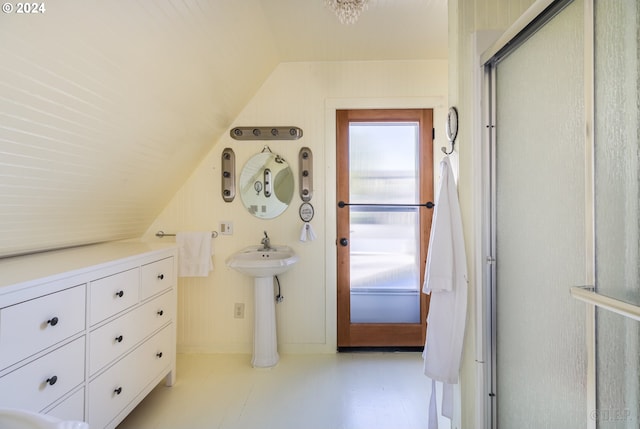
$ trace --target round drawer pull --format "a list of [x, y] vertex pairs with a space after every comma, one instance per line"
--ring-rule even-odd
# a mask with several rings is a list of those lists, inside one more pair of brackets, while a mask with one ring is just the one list
[[115, 293], [116, 296], [121, 298], [122, 297], [124, 296], [124, 291], [122, 290], [119, 291]]
[[116, 395], [120, 395], [121, 394], [123, 389], [121, 388], [123, 387], [119, 387], [115, 389], [114, 388], [114, 392]]
[[115, 341], [119, 343], [121, 343], [123, 341], [123, 337], [124, 336], [120, 335], [116, 337], [115, 336]]
[[163, 316], [164, 312], [163, 310], [159, 310], [158, 312], [157, 310], [157, 315], [162, 316]]
[[52, 386], [57, 383], [58, 377], [54, 375], [46, 380], [46, 383]]
[[57, 325], [59, 321], [58, 317], [54, 317], [47, 321], [47, 325], [48, 324], [52, 326], [56, 326]]
[[156, 352], [156, 356], [159, 358], [162, 358], [163, 354], [162, 352], [158, 352], [157, 354]]
[[160, 274], [156, 277], [160, 280], [163, 280], [164, 278], [164, 274]]

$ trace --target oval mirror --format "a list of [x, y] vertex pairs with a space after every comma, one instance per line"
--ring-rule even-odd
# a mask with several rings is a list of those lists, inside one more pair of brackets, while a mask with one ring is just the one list
[[243, 204], [251, 214], [259, 218], [268, 219], [276, 217], [285, 211], [291, 201], [294, 190], [294, 179], [291, 169], [286, 161], [280, 156], [268, 151], [253, 156], [244, 165], [239, 178], [240, 193]]

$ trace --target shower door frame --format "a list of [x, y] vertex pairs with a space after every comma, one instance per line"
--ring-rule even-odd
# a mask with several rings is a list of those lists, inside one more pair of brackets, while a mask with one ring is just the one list
[[[476, 319], [477, 326], [476, 359], [479, 364], [476, 426], [488, 429], [498, 429], [496, 393], [497, 389], [496, 268], [495, 262], [496, 246], [496, 134], [495, 130], [497, 65], [502, 58], [515, 50], [534, 33], [552, 19], [567, 5], [574, 1], [582, 1], [584, 5], [584, 100], [585, 130], [584, 134], [585, 154], [585, 228], [586, 278], [589, 285], [595, 284], [595, 224], [594, 220], [595, 204], [594, 169], [594, 68], [594, 0], [538, 0], [493, 45], [480, 56], [479, 76], [476, 82], [475, 105], [479, 107], [479, 123], [483, 130], [477, 130], [481, 143], [481, 149], [474, 154], [476, 161], [481, 167], [482, 180], [477, 183], [477, 191], [490, 203], [479, 203], [476, 208], [482, 219], [482, 226], [479, 239], [481, 250], [478, 254], [476, 279], [479, 286]], [[592, 410], [596, 410], [596, 303], [587, 301], [585, 326], [587, 354], [587, 385], [585, 413], [589, 416]], [[587, 429], [596, 429], [596, 420], [587, 417]]]

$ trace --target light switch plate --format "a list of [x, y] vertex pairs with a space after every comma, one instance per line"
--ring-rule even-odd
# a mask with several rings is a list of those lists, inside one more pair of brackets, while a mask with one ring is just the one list
[[220, 224], [220, 234], [225, 235], [233, 235], [233, 222], [229, 221], [221, 221]]

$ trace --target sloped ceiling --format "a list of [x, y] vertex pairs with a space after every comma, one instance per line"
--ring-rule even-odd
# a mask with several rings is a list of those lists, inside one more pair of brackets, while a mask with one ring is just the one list
[[45, 11], [35, 14], [4, 13], [0, 18], [0, 257], [79, 244], [140, 236], [206, 153], [228, 127], [279, 62], [298, 61], [384, 60], [446, 58], [446, 0], [373, 0], [355, 25], [341, 25], [321, 0], [116, 0], [110, 1], [60, 0], [44, 3]]

